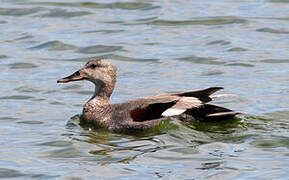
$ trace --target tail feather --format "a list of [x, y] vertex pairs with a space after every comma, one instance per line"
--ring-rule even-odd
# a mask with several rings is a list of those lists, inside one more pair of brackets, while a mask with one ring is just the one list
[[223, 98], [228, 97], [237, 96], [233, 94], [221, 94], [219, 95], [210, 96], [211, 99], [214, 100], [219, 98]]
[[208, 104], [206, 104], [202, 107], [204, 108], [191, 109], [186, 111], [186, 113], [192, 116], [201, 121], [214, 121], [230, 119], [234, 117], [235, 115], [240, 114], [241, 114], [241, 112], [237, 112], [226, 108], [214, 105]]
[[176, 95], [190, 97], [194, 97], [209, 98], [209, 96], [218, 91], [224, 89], [223, 87], [212, 87], [202, 90], [196, 91], [186, 92], [178, 94]]
[[193, 97], [197, 98], [202, 101], [203, 105], [202, 107], [188, 109], [183, 113], [190, 116], [187, 117], [193, 117], [193, 119], [196, 119], [202, 121], [216, 121], [228, 119], [234, 118], [233, 117], [238, 114], [241, 114], [241, 112], [237, 112], [226, 108], [214, 105], [209, 104], [205, 104], [207, 103], [218, 98], [228, 97], [232, 96], [236, 96], [235, 95], [229, 94], [211, 95], [218, 91], [224, 89], [223, 87], [209, 87], [211, 88], [203, 89], [205, 90], [186, 92], [177, 94], [175, 95], [182, 96], [185, 98], [188, 97]]
[[238, 114], [241, 114], [241, 112], [231, 111], [229, 112], [221, 112], [209, 114], [206, 115], [206, 117], [215, 117], [230, 116], [234, 116]]

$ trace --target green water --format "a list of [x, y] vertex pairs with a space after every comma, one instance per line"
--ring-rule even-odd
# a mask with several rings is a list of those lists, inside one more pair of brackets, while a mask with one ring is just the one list
[[[0, 70], [1, 74], [0, 105], [0, 178], [25, 179], [288, 179], [289, 171], [289, 47], [289, 4], [287, 0], [247, 1], [184, 1], [162, 1], [158, 0], [142, 1], [95, 1], [67, 0], [55, 1], [33, 0], [1, 0], [0, 15]], [[118, 67], [118, 82], [112, 98], [113, 103], [117, 103], [136, 98], [163, 93], [171, 93], [217, 86], [225, 87], [224, 93], [236, 94], [238, 96], [216, 101], [216, 104], [246, 113], [231, 120], [218, 123], [186, 123], [173, 119], [165, 121], [160, 126], [148, 131], [131, 134], [118, 134], [109, 132], [103, 129], [81, 126], [79, 116], [83, 105], [93, 92], [93, 86], [87, 82], [75, 82], [68, 84], [56, 84], [56, 80], [74, 72], [89, 59], [102, 57], [109, 60]]]

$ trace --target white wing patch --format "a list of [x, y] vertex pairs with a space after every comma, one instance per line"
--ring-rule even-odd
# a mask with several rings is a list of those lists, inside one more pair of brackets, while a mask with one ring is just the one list
[[203, 103], [198, 99], [194, 97], [183, 97], [179, 99], [179, 100], [175, 105], [170, 108], [166, 110], [162, 113], [162, 116], [166, 117], [179, 115], [185, 112], [187, 109], [196, 108], [203, 106]]
[[162, 116], [167, 117], [178, 115], [179, 115], [186, 111], [186, 109], [174, 109], [170, 108], [168, 109], [161, 114]]

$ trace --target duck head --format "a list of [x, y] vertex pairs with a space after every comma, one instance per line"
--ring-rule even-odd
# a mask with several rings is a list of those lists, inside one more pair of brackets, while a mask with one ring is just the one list
[[104, 60], [89, 60], [84, 66], [74, 73], [69, 76], [65, 77], [61, 79], [57, 80], [57, 83], [65, 83], [73, 81], [86, 80], [90, 81], [96, 85], [96, 95], [102, 92], [110, 96], [114, 88], [114, 87], [116, 80], [116, 67], [109, 62]]

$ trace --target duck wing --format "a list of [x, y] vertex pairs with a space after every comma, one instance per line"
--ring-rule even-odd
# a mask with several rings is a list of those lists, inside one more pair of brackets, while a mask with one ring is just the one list
[[220, 87], [214, 87], [203, 90], [186, 92], [175, 94], [167, 94], [143, 98], [130, 101], [120, 104], [115, 104], [114, 109], [114, 115], [113, 119], [118, 119], [118, 122], [122, 124], [128, 128], [137, 129], [145, 129], [153, 127], [168, 117], [176, 116], [179, 117], [179, 115], [187, 114], [192, 117], [201, 117], [197, 119], [206, 118], [214, 119], [218, 118], [220, 119], [223, 117], [231, 117], [239, 113], [217, 106], [206, 104], [208, 102], [215, 99], [215, 98], [227, 96], [228, 95], [224, 95], [210, 96], [215, 92], [224, 88]]
[[175, 116], [181, 114], [187, 110], [188, 109], [202, 107], [204, 103], [204, 102], [199, 99], [195, 97], [183, 97], [175, 95], [160, 95], [158, 96], [154, 96], [141, 99], [139, 99], [127, 102], [127, 106], [131, 106], [127, 109], [129, 109], [129, 115], [134, 122], [142, 122], [150, 120], [157, 119], [164, 117], [168, 117]]
[[203, 90], [192, 91], [174, 94], [167, 94], [155, 96], [148, 97], [140, 99], [133, 100], [126, 103], [125, 102], [126, 106], [130, 106], [129, 110], [130, 116], [132, 120], [137, 122], [141, 122], [149, 120], [156, 119], [163, 117], [167, 117], [176, 116], [181, 114], [185, 112], [189, 109], [196, 109], [204, 107], [204, 104], [208, 102], [217, 98], [221, 97], [230, 96], [226, 94], [214, 96], [210, 96], [214, 93], [225, 88], [221, 87], [211, 87]]
[[[111, 106], [112, 114], [111, 120], [112, 119], [116, 120], [114, 130], [127, 130], [131, 129], [142, 130], [151, 128], [159, 124], [163, 120], [167, 119], [167, 117], [176, 115], [181, 114], [180, 109], [185, 110], [188, 108], [199, 107], [203, 105], [201, 101], [193, 97], [182, 97], [174, 95], [160, 95], [158, 96], [153, 96], [145, 98], [130, 101], [120, 104], [115, 104]], [[188, 98], [189, 101], [185, 100]], [[165, 111], [166, 115], [163, 114]]]
[[210, 96], [214, 93], [225, 88], [221, 87], [211, 87], [203, 90], [192, 91], [175, 94], [174, 95], [181, 97], [177, 103], [173, 106], [162, 113], [162, 116], [168, 117], [171, 116], [179, 115], [183, 113], [187, 110], [190, 109], [194, 109], [198, 108], [203, 107], [204, 104], [213, 100], [217, 98], [229, 96], [231, 96], [232, 95], [225, 94], [214, 96]]

